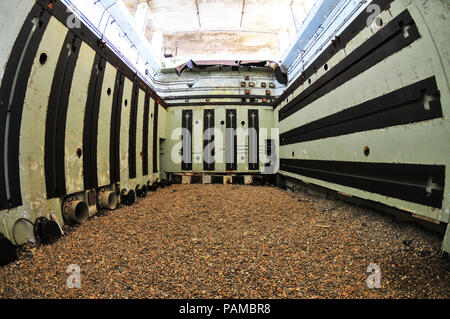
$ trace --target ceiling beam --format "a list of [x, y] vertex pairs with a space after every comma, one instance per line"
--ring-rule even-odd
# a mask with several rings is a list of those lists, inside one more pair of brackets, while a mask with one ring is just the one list
[[161, 69], [159, 61], [155, 60], [151, 52], [150, 44], [141, 31], [136, 29], [134, 19], [130, 14], [124, 3], [122, 1], [112, 0], [99, 0], [100, 3], [104, 8], [115, 21], [122, 31], [136, 49], [140, 56], [148, 63], [151, 68], [156, 73], [160, 72]]
[[243, 18], [245, 10], [245, 0], [243, 0], [242, 11], [241, 16], [240, 27], [242, 27]]

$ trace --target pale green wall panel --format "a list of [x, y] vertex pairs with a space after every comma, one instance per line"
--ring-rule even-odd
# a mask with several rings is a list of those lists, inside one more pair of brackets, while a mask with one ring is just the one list
[[110, 63], [106, 63], [103, 84], [101, 94], [98, 123], [97, 148], [97, 163], [98, 185], [99, 187], [109, 185], [110, 183], [110, 140], [111, 118], [111, 114], [115, 83], [115, 79], [117, 71]]
[[124, 88], [122, 106], [121, 124], [120, 133], [120, 179], [121, 189], [127, 189], [134, 188], [132, 184], [129, 180], [129, 142], [129, 137], [130, 115], [133, 83], [127, 78], [125, 79]]
[[83, 150], [83, 134], [85, 113], [89, 84], [92, 68], [94, 63], [95, 53], [89, 46], [84, 43], [81, 46], [78, 59], [76, 65], [72, 83], [67, 114], [65, 144], [65, 165], [66, 187], [67, 194], [72, 194], [84, 191], [83, 166], [83, 156], [78, 157], [77, 152], [78, 149]]

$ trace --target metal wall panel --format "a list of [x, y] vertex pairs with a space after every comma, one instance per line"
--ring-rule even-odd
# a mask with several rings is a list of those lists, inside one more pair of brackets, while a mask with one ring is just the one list
[[[125, 99], [130, 103], [130, 80], [137, 81], [142, 97], [146, 94], [159, 101], [158, 96], [109, 48], [99, 47], [99, 39], [83, 23], [81, 28], [69, 29], [64, 25], [71, 14], [62, 3], [40, 0], [35, 3], [14, 2], [14, 21], [5, 16], [12, 10], [10, 4], [2, 4], [2, 30], [4, 34], [4, 46], [0, 50], [0, 63], [5, 66], [0, 72], [2, 84], [0, 103], [1, 120], [0, 125], [0, 210], [0, 232], [17, 245], [34, 239], [33, 230], [24, 220], [34, 221], [37, 216], [50, 218], [53, 212], [62, 226], [65, 222], [62, 216], [61, 205], [66, 196], [75, 194], [86, 200], [86, 189], [109, 185], [119, 180], [119, 175], [129, 168], [127, 164], [112, 160], [117, 153], [120, 160], [128, 161], [128, 142], [129, 104], [122, 117], [121, 110], [113, 102], [115, 93], [122, 92], [120, 85], [116, 87], [116, 70], [120, 70], [125, 87]], [[140, 153], [143, 147], [143, 106], [137, 113], [137, 126], [136, 157], [140, 159]], [[137, 180], [129, 181], [126, 175], [122, 188], [135, 188]], [[136, 165], [137, 174], [142, 176], [142, 164], [140, 160]], [[101, 73], [94, 65], [101, 64]], [[141, 176], [139, 183], [148, 182]], [[116, 100], [122, 102], [118, 93]], [[116, 168], [123, 170], [116, 173]]]
[[145, 91], [139, 90], [139, 95], [137, 115], [137, 119], [136, 150], [136, 173], [137, 183], [141, 185], [146, 184], [148, 179], [144, 177], [142, 163], [143, 165], [143, 138], [144, 130], [143, 132], [144, 126], [143, 124], [144, 120], [144, 113], [145, 95], [146, 97]]
[[[253, 110], [258, 111], [260, 133], [258, 137], [259, 163], [263, 163], [267, 160], [266, 156], [262, 156], [262, 152], [264, 151], [265, 139], [271, 138], [274, 121], [274, 111], [272, 107], [240, 106], [234, 109], [229, 107], [223, 106], [210, 105], [205, 107], [169, 107], [167, 111], [167, 136], [161, 157], [162, 166], [162, 171], [169, 172], [181, 172], [181, 163], [177, 164], [172, 157], [173, 152], [175, 156], [181, 152], [181, 138], [175, 133], [177, 128], [182, 127], [181, 119], [183, 111], [192, 111], [193, 117], [193, 167], [192, 172], [223, 173], [231, 172], [236, 173], [259, 173], [260, 165], [256, 169], [250, 170], [248, 159], [248, 138], [249, 110]], [[215, 161], [213, 170], [204, 168], [203, 153], [203, 148], [206, 142], [203, 140], [204, 124], [204, 118], [207, 111], [214, 111], [214, 118], [213, 125], [217, 133], [214, 137]], [[226, 114], [227, 110], [232, 110], [236, 117], [236, 127], [240, 130], [242, 134], [232, 137], [236, 142], [235, 146], [236, 150], [235, 154], [236, 160], [234, 170], [227, 169], [226, 158], [227, 138], [226, 134], [227, 118]]]
[[73, 78], [69, 99], [69, 103], [67, 113], [67, 120], [65, 132], [65, 153], [64, 157], [65, 169], [65, 174], [66, 194], [72, 194], [84, 191], [83, 162], [83, 139], [85, 112], [86, 103], [88, 96], [89, 84], [96, 53], [86, 44], [82, 43]]
[[[446, 116], [449, 111], [449, 100], [448, 77], [441, 57], [448, 56], [448, 46], [443, 45], [449, 32], [449, 22], [442, 19], [443, 3], [438, 1], [425, 4], [414, 2], [405, 5], [402, 1], [393, 1], [389, 9], [380, 14], [383, 24], [381, 28], [363, 27], [358, 34], [352, 34], [348, 43], [330, 58], [315, 64], [315, 72], [302, 79], [297, 88], [293, 88], [276, 109], [281, 136], [280, 156], [282, 165], [281, 173], [290, 177], [312, 183], [354, 196], [379, 202], [447, 223], [449, 219], [450, 208], [448, 191], [450, 147], [445, 141], [449, 135], [450, 127]], [[386, 194], [381, 190], [368, 190], [353, 183], [353, 187], [341, 179], [332, 178], [328, 175], [312, 174], [311, 167], [304, 167], [304, 161], [318, 165], [324, 161], [334, 166], [349, 163], [372, 165], [383, 165], [400, 169], [405, 165], [417, 165], [414, 174], [419, 174], [420, 165], [441, 170], [441, 176], [437, 181], [432, 174], [413, 183], [420, 188], [420, 195], [406, 197], [401, 194]], [[384, 176], [390, 170], [382, 170], [377, 173], [379, 181], [387, 183], [394, 178], [395, 168], [390, 176]], [[381, 51], [367, 49], [377, 41], [388, 49]], [[359, 70], [338, 80], [344, 66], [349, 70]], [[360, 65], [353, 58], [358, 55], [368, 62]], [[442, 194], [429, 202], [428, 194]], [[388, 33], [397, 33], [382, 40]], [[293, 166], [286, 163], [298, 163]], [[405, 187], [409, 183], [403, 180]], [[321, 170], [334, 171], [330, 168]]]
[[133, 89], [133, 82], [126, 78], [124, 82], [124, 88], [122, 106], [122, 113], [120, 127], [121, 125], [120, 134], [120, 176], [121, 188], [133, 188], [130, 182], [129, 173], [129, 141], [130, 127], [131, 105]]
[[106, 63], [103, 85], [101, 92], [100, 108], [99, 110], [97, 140], [97, 164], [98, 186], [105, 186], [111, 184], [110, 181], [111, 178], [110, 173], [110, 142], [111, 120], [113, 99], [114, 95], [113, 93], [115, 86], [116, 70], [110, 63]]

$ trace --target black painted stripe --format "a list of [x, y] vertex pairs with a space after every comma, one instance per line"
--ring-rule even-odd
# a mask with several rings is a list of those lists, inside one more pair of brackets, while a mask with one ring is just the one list
[[[286, 145], [332, 137], [377, 129], [429, 120], [442, 117], [443, 116], [439, 93], [435, 77], [432, 77], [363, 103], [332, 115], [323, 118], [304, 125], [284, 133], [280, 135], [280, 145]], [[426, 95], [431, 99], [426, 106], [430, 109], [426, 109], [424, 103]]]
[[380, 163], [346, 162], [310, 160], [287, 159], [281, 159], [281, 170], [292, 173], [333, 183], [347, 186], [358, 189], [437, 208], [442, 208], [443, 192], [445, 184], [445, 166], [436, 165], [400, 164]]
[[143, 142], [142, 155], [142, 168], [143, 176], [147, 176], [148, 174], [148, 159], [149, 161], [148, 154], [149, 132], [149, 118], [150, 114], [149, 110], [150, 106], [150, 95], [146, 93], [145, 98], [144, 108], [143, 129], [143, 137], [142, 144]]
[[129, 150], [128, 148], [129, 154], [128, 158], [129, 172], [129, 179], [136, 178], [136, 146], [137, 124], [138, 105], [139, 95], [139, 89], [136, 83], [133, 83], [132, 94], [130, 114], [129, 135]]
[[85, 189], [94, 189], [98, 187], [97, 156], [98, 128], [99, 111], [104, 77], [105, 72], [106, 62], [101, 55], [96, 54], [92, 68], [89, 84], [88, 94], [85, 111], [83, 135], [83, 167], [84, 185]]
[[[412, 43], [420, 37], [417, 27], [408, 10], [405, 10], [390, 22], [382, 29], [365, 42], [315, 82], [308, 87], [279, 111], [279, 119], [280, 121], [286, 118], [320, 98], [378, 63]], [[408, 36], [404, 38], [404, 27], [408, 26]]]
[[[0, 209], [5, 209], [20, 206], [22, 203], [20, 187], [19, 165], [18, 154], [19, 141], [17, 139], [20, 132], [21, 117], [27, 84], [32, 65], [40, 42], [50, 19], [50, 15], [43, 12], [41, 7], [35, 4], [28, 14], [12, 48], [9, 59], [6, 65], [0, 89]], [[8, 179], [5, 170], [5, 141], [7, 126], [7, 119], [9, 115], [10, 120], [8, 146]], [[8, 183], [11, 197], [7, 197], [7, 183]], [[39, 21], [35, 30], [33, 21]], [[16, 87], [13, 87], [16, 77], [18, 80]], [[19, 63], [23, 55], [22, 65]], [[10, 145], [15, 142], [18, 145]]]
[[123, 95], [125, 78], [123, 74], [119, 71], [117, 71], [116, 75], [114, 91], [112, 108], [111, 117], [110, 140], [110, 179], [111, 185], [120, 181], [120, 139], [121, 117]]
[[[291, 94], [302, 85], [315, 73], [327, 63], [337, 52], [346, 47], [349, 42], [367, 26], [367, 21], [369, 17], [374, 12], [365, 10], [360, 13], [342, 33], [333, 40], [331, 44], [327, 47], [295, 81], [291, 84], [275, 102], [274, 108], [278, 106]], [[390, 5], [394, 0], [373, 0], [370, 4], [378, 5], [381, 11], [382, 12], [389, 9]]]
[[47, 198], [55, 198], [66, 194], [65, 165], [65, 142], [67, 113], [74, 72], [78, 57], [81, 44], [81, 40], [72, 32], [69, 30], [66, 37], [61, 50], [52, 84], [47, 113], [45, 132], [45, 153], [44, 160], [46, 183]]
[[248, 125], [249, 129], [248, 146], [249, 158], [248, 156], [249, 164], [249, 170], [259, 170], [259, 158], [260, 160], [259, 153], [259, 114], [258, 110], [254, 109], [248, 109]]
[[[237, 109], [226, 109], [226, 147], [227, 151], [226, 162], [226, 170], [237, 170], [237, 137], [236, 133], [237, 125]], [[233, 150], [231, 155], [229, 152], [231, 148]]]
[[214, 137], [214, 133], [210, 130], [215, 128], [215, 113], [214, 109], [205, 109], [203, 119], [204, 128], [203, 133], [203, 148], [204, 152], [207, 152], [206, 157], [203, 153], [203, 169], [206, 171], [211, 171], [215, 169], [215, 161], [214, 156], [215, 152]]
[[155, 102], [155, 106], [153, 120], [154, 118], [153, 129], [153, 173], [157, 173], [158, 171], [158, 159], [159, 155], [158, 148], [158, 138], [159, 140], [158, 133], [158, 122], [159, 104]]
[[192, 133], [193, 111], [191, 110], [182, 110], [182, 126], [183, 130], [182, 143], [182, 164], [181, 170], [192, 170]]

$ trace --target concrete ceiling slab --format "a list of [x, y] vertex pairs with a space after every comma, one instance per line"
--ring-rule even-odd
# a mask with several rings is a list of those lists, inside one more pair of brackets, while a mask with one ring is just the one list
[[253, 56], [257, 59], [265, 58], [270, 59], [278, 58], [283, 51], [288, 47], [289, 43], [295, 36], [296, 32], [317, 0], [148, 0], [122, 0], [133, 16], [137, 12], [137, 6], [141, 3], [147, 3], [149, 10], [149, 18], [144, 33], [151, 42], [154, 34], [162, 34], [162, 44], [160, 44], [162, 50], [170, 50], [175, 56], [204, 55], [213, 56], [242, 55], [249, 59]]

